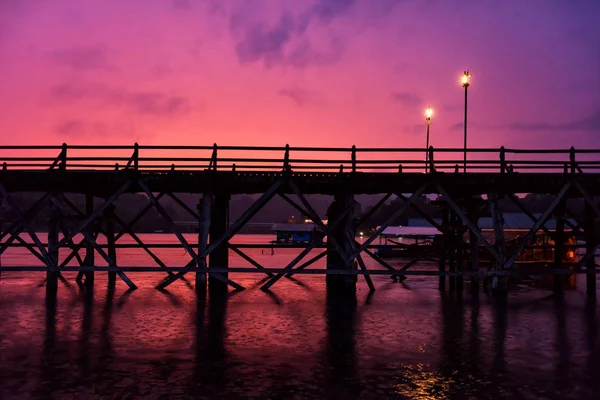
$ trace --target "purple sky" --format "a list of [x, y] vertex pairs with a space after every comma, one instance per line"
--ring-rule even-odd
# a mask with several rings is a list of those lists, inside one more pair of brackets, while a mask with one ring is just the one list
[[600, 147], [600, 0], [419, 1], [415, 0], [223, 0], [0, 0], [0, 130], [3, 144], [70, 143], [213, 144], [333, 145], [340, 146], [425, 146], [424, 109], [429, 103], [435, 110], [430, 133], [434, 147], [462, 147], [463, 92], [459, 79], [464, 68], [470, 68], [473, 82], [469, 90], [469, 145], [500, 147]]

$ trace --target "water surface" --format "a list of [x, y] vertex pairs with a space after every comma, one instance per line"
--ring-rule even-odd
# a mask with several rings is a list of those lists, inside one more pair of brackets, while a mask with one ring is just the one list
[[[248, 289], [225, 298], [197, 296], [192, 286], [179, 280], [163, 292], [153, 288], [165, 275], [149, 273], [128, 273], [140, 289], [132, 292], [119, 280], [114, 291], [108, 291], [106, 273], [98, 273], [94, 293], [88, 296], [74, 284], [74, 274], [66, 274], [71, 287], [60, 283], [56, 302], [45, 298], [44, 273], [3, 273], [0, 282], [0, 399], [48, 398], [111, 398], [245, 398], [338, 399], [453, 398], [592, 399], [600, 388], [600, 353], [598, 343], [598, 310], [584, 298], [585, 282], [581, 277], [580, 288], [556, 299], [547, 291], [522, 286], [511, 292], [507, 302], [497, 301], [484, 293], [474, 302], [466, 291], [462, 298], [438, 292], [436, 277], [410, 277], [403, 283], [395, 283], [385, 276], [373, 277], [377, 290], [371, 297], [363, 280], [359, 278], [357, 302], [327, 299], [323, 276], [299, 276], [279, 281], [268, 294], [259, 290], [264, 274], [231, 276]], [[254, 249], [245, 251], [266, 267], [283, 267], [299, 252], [293, 249], [264, 251]], [[117, 254], [120, 265], [153, 265], [149, 257], [137, 249], [123, 249]], [[37, 264], [23, 249], [9, 249], [2, 257], [3, 265]], [[184, 265], [189, 259], [183, 250], [156, 250], [169, 266]], [[235, 242], [267, 242], [271, 236], [239, 235]], [[143, 235], [144, 240], [168, 242], [176, 240], [171, 235]], [[245, 261], [231, 253], [231, 266], [249, 266]], [[314, 268], [325, 268], [323, 261]]]

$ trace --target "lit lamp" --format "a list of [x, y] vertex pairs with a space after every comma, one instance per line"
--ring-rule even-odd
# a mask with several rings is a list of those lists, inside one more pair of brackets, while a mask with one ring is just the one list
[[465, 90], [464, 113], [464, 167], [463, 169], [466, 174], [467, 170], [467, 90], [470, 84], [470, 80], [471, 76], [468, 70], [465, 70], [461, 78], [461, 83]]
[[427, 121], [426, 140], [426, 156], [425, 160], [426, 160], [425, 171], [427, 174], [428, 170], [428, 158], [429, 152], [428, 154], [429, 145], [430, 127], [430, 123], [433, 112], [431, 106], [428, 106], [425, 111], [426, 121]]

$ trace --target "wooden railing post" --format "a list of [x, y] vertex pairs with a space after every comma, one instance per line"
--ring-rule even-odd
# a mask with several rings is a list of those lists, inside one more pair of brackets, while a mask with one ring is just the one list
[[213, 145], [213, 151], [209, 167], [210, 170], [212, 166], [212, 170], [216, 171], [217, 169], [217, 145], [215, 142]]
[[501, 146], [500, 151], [500, 172], [505, 174], [506, 170], [505, 149], [505, 147], [503, 146]]
[[139, 168], [139, 146], [137, 142], [134, 145], [133, 161], [134, 169], [137, 171]]
[[356, 147], [354, 144], [352, 147], [351, 153], [352, 169], [352, 173], [355, 173], [356, 171]]
[[433, 146], [430, 146], [428, 150], [429, 152], [429, 171], [432, 173], [436, 172], [435, 166], [434, 163], [434, 150]]
[[571, 147], [570, 150], [569, 154], [570, 156], [570, 164], [571, 174], [575, 174], [576, 170], [575, 151], [574, 147]]
[[285, 149], [284, 157], [283, 170], [284, 174], [288, 174], [290, 169], [289, 164], [289, 144], [286, 144]]
[[67, 154], [67, 144], [63, 142], [62, 147], [61, 153], [60, 160], [61, 158], [59, 169], [60, 171], [64, 171], [66, 170]]

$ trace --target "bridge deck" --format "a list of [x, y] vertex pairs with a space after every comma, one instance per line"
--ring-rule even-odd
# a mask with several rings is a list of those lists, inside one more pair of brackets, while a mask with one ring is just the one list
[[[141, 180], [154, 192], [189, 193], [202, 193], [207, 190], [217, 193], [240, 194], [263, 193], [285, 176], [280, 172], [187, 171], [160, 172], [127, 170], [115, 171], [60, 171], [56, 170], [40, 171], [8, 171], [0, 172], [0, 181], [9, 192], [46, 192], [85, 193], [100, 196], [113, 193], [127, 182]], [[295, 183], [304, 194], [319, 194], [330, 195], [338, 193], [359, 194], [374, 194], [395, 192], [402, 193], [412, 193], [427, 182], [431, 183], [426, 192], [437, 193], [435, 183], [439, 181], [447, 191], [457, 194], [488, 194], [493, 188], [500, 193], [557, 193], [570, 176], [562, 173], [487, 173], [483, 172], [471, 173], [391, 173], [377, 172], [371, 173], [357, 172], [355, 173], [291, 173], [286, 177]], [[577, 174], [577, 179], [587, 188], [590, 195], [600, 195], [600, 173]], [[292, 189], [285, 184], [280, 187], [280, 192], [293, 193]], [[126, 192], [140, 192], [138, 185], [131, 185]]]

